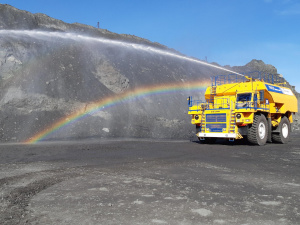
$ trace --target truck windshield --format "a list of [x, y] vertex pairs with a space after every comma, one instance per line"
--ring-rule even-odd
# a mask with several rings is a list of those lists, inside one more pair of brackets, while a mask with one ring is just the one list
[[237, 101], [240, 102], [251, 101], [251, 93], [244, 93], [242, 94], [238, 94], [237, 97]]

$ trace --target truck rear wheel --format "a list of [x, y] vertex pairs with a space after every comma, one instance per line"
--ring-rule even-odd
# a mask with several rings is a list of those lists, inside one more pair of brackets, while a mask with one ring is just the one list
[[250, 129], [249, 127], [247, 138], [250, 143], [258, 145], [265, 145], [267, 140], [268, 134], [268, 128], [267, 121], [264, 115], [260, 114], [262, 115], [255, 115], [253, 124], [252, 125]]
[[290, 123], [287, 117], [283, 117], [281, 120], [281, 121], [278, 128], [279, 132], [277, 133], [272, 133], [272, 141], [279, 143], [287, 143], [289, 141], [291, 128]]

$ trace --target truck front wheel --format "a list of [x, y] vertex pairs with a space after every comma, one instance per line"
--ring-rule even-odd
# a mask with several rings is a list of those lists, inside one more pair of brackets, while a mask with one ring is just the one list
[[287, 117], [283, 117], [280, 122], [279, 124], [278, 131], [280, 132], [276, 133], [272, 133], [272, 141], [279, 143], [287, 143], [289, 140], [290, 136], [290, 132], [291, 128], [290, 123]]
[[265, 145], [267, 140], [268, 134], [268, 128], [267, 121], [264, 115], [262, 114], [260, 115], [255, 115], [253, 123], [251, 127], [249, 128], [247, 138], [250, 143], [258, 145]]

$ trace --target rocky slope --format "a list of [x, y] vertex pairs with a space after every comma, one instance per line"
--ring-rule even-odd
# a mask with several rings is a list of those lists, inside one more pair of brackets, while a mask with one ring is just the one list
[[[0, 101], [0, 141], [22, 141], [26, 140], [67, 115], [86, 108], [91, 104], [109, 96], [118, 96], [140, 87], [149, 86], [167, 85], [171, 83], [177, 83], [177, 89], [170, 93], [151, 95], [150, 93], [143, 97], [134, 96], [130, 99], [119, 102], [71, 123], [45, 137], [46, 140], [97, 137], [134, 137], [157, 138], [189, 138], [194, 130], [190, 123], [190, 118], [187, 114], [187, 108], [186, 97], [191, 94], [201, 96], [203, 90], [187, 91], [180, 89], [180, 84], [184, 85], [191, 81], [207, 81], [211, 75], [225, 73], [219, 69], [151, 51], [147, 51], [147, 47], [178, 54], [175, 50], [169, 49], [165, 46], [134, 36], [114, 33], [80, 24], [68, 24], [41, 14], [32, 14], [9, 6], [0, 4], [0, 76], [1, 80]], [[101, 38], [100, 42], [95, 38]], [[231, 69], [240, 70], [236, 67]]]

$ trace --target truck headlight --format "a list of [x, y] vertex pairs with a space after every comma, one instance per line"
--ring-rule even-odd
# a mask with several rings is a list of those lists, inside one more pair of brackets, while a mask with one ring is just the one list
[[236, 116], [237, 119], [240, 119], [241, 118], [241, 114], [239, 112]]
[[198, 120], [199, 118], [199, 116], [197, 115], [195, 115], [195, 119]]

